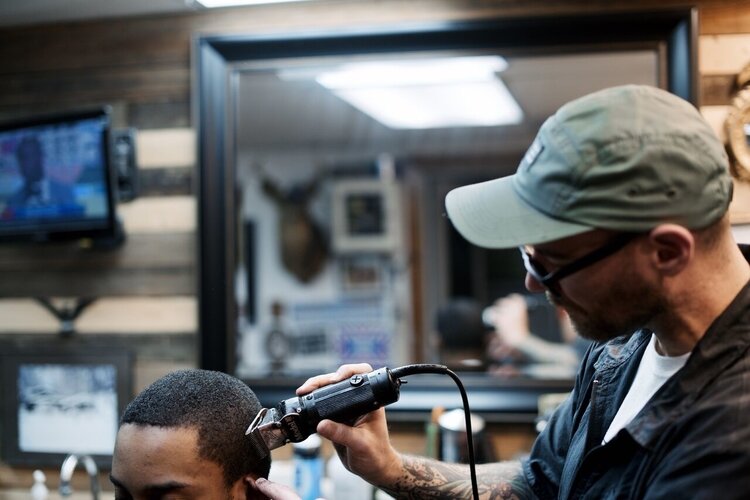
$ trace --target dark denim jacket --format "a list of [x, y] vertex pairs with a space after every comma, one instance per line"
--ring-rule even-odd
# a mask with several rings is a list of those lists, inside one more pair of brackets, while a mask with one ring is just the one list
[[635, 335], [592, 346], [583, 360], [572, 394], [555, 413], [535, 443], [529, 458], [523, 464], [524, 473], [532, 489], [539, 498], [640, 499], [644, 498], [689, 499], [709, 498], [713, 500], [750, 499], [750, 285], [746, 285], [722, 315], [717, 318], [697, 345], [684, 367], [666, 382], [637, 416], [606, 445], [601, 445], [603, 437], [625, 396], [652, 332], [639, 330]]

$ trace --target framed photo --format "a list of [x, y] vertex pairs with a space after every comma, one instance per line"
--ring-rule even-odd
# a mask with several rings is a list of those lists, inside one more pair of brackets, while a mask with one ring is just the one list
[[126, 352], [40, 352], [17, 352], [2, 356], [3, 418], [2, 434], [3, 458], [9, 464], [29, 466], [59, 466], [67, 455], [72, 453], [91, 455], [99, 467], [106, 469], [110, 467], [119, 418], [131, 396], [131, 355]]
[[339, 267], [341, 288], [343, 292], [356, 294], [363, 293], [378, 293], [382, 291], [385, 272], [385, 266], [378, 255], [369, 255], [355, 255], [349, 256], [339, 259]]
[[332, 192], [332, 211], [333, 215], [332, 228], [332, 237], [334, 250], [340, 253], [353, 252], [391, 252], [398, 246], [400, 233], [398, 188], [397, 184], [376, 179], [357, 179], [355, 180], [342, 180], [335, 183]]

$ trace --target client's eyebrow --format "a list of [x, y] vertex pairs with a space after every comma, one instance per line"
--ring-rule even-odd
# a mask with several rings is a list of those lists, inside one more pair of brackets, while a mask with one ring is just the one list
[[[143, 488], [143, 492], [146, 493], [149, 498], [158, 498], [170, 492], [186, 488], [190, 486], [189, 484], [176, 481], [169, 481], [159, 484], [148, 485]], [[130, 494], [126, 487], [118, 480], [110, 474], [109, 477], [110, 480], [116, 488], [119, 488]]]
[[127, 498], [131, 498], [130, 492], [124, 486], [120, 481], [113, 477], [110, 472], [109, 477], [110, 482], [115, 486], [116, 493], [115, 496], [116, 500], [120, 499], [120, 489], [127, 495]]
[[118, 480], [110, 473], [109, 475], [109, 479], [112, 484], [117, 487], [124, 489], [126, 489], [120, 481]]

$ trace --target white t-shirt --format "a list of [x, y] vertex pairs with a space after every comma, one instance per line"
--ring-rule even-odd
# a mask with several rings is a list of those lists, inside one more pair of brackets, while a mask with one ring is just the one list
[[653, 334], [640, 362], [637, 372], [630, 388], [625, 398], [606, 433], [603, 439], [603, 444], [609, 441], [636, 416], [662, 385], [685, 364], [690, 355], [689, 352], [683, 355], [673, 357], [660, 355], [656, 349], [656, 336]]

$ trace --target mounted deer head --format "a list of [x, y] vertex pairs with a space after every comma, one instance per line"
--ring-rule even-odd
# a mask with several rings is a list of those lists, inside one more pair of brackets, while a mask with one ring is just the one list
[[320, 179], [316, 178], [305, 184], [296, 184], [287, 191], [283, 192], [267, 178], [263, 178], [262, 183], [263, 192], [274, 201], [279, 209], [280, 215], [279, 244], [281, 249], [282, 263], [286, 269], [303, 283], [308, 283], [322, 270], [326, 263], [328, 252], [328, 244], [325, 234], [310, 214], [308, 208], [309, 203], [316, 193]]

